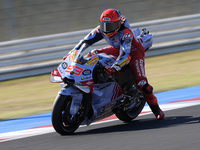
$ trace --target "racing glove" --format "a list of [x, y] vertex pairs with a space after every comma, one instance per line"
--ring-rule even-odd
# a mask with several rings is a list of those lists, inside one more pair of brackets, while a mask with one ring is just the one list
[[105, 67], [106, 69], [107, 75], [110, 76], [114, 74], [116, 74], [116, 73], [115, 69], [109, 67]]
[[110, 76], [111, 75], [118, 75], [120, 70], [122, 69], [117, 65], [115, 65], [110, 68], [111, 67], [105, 67], [108, 75]]

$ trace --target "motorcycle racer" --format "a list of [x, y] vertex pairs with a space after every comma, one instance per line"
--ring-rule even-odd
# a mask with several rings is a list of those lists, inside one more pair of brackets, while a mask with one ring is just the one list
[[[100, 25], [93, 30], [83, 39], [78, 43], [70, 53], [75, 50], [79, 50], [84, 44], [84, 49], [88, 48], [88, 47], [97, 42], [103, 39], [105, 39], [110, 46], [105, 47], [100, 49], [93, 50], [90, 54], [91, 55], [94, 53], [98, 54], [99, 53], [105, 53], [113, 55], [117, 57], [115, 62], [111, 68], [106, 67], [108, 74], [115, 74], [119, 73], [124, 66], [128, 65], [136, 82], [136, 84], [139, 89], [143, 94], [147, 102], [155, 116], [159, 120], [164, 118], [164, 113], [160, 108], [158, 104], [157, 99], [153, 93], [153, 88], [148, 82], [145, 72], [145, 49], [132, 31], [126, 17], [121, 15], [119, 11], [115, 9], [107, 9], [101, 14], [100, 19]], [[66, 57], [62, 58], [65, 59]]]

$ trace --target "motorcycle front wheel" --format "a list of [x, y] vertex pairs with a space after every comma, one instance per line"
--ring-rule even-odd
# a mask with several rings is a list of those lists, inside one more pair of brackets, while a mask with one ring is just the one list
[[57, 133], [61, 134], [62, 135], [67, 135], [72, 134], [77, 130], [81, 123], [80, 116], [78, 115], [76, 115], [72, 117], [70, 113], [69, 113], [71, 102], [71, 97], [69, 96], [62, 95], [58, 95], [55, 100], [53, 107], [51, 118], [52, 122], [52, 124]]

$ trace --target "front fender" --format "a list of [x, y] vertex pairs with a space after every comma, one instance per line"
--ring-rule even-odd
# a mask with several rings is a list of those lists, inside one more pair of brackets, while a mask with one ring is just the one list
[[66, 86], [62, 88], [58, 93], [58, 94], [63, 95], [64, 95], [68, 96], [69, 94], [69, 96], [78, 94], [82, 94], [77, 88], [70, 86]]
[[83, 96], [81, 92], [79, 91], [81, 90], [79, 90], [74, 87], [70, 86], [65, 86], [67, 87], [63, 87], [58, 93], [61, 95], [64, 95], [69, 96], [73, 99], [72, 100], [70, 108], [70, 114], [74, 116], [75, 115], [76, 115], [78, 111], [83, 98]]

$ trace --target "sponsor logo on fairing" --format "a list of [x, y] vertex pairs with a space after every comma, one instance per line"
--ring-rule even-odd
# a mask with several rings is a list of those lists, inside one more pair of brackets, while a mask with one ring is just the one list
[[92, 58], [91, 57], [91, 61], [90, 59], [86, 64], [87, 65], [91, 64], [89, 65], [91, 66], [96, 63], [99, 58], [100, 57], [96, 56]]
[[81, 73], [84, 75], [89, 75], [93, 72], [91, 70], [87, 69], [86, 69]]
[[68, 66], [69, 65], [65, 62], [63, 62], [62, 65], [63, 69], [66, 69]]
[[91, 79], [92, 78], [91, 74], [90, 76], [81, 77], [82, 81], [83, 80]]
[[86, 81], [82, 81], [80, 82], [80, 86], [93, 86], [94, 82], [92, 80], [88, 80]]

